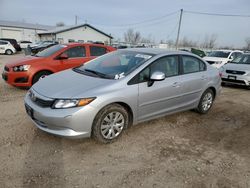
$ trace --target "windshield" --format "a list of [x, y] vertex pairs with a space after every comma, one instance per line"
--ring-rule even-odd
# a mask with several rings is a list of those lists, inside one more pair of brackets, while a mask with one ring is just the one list
[[43, 51], [38, 52], [35, 56], [38, 57], [48, 57], [55, 53], [63, 48], [68, 47], [65, 45], [55, 45], [53, 46], [48, 48], [43, 50]]
[[232, 61], [230, 63], [245, 64], [250, 64], [250, 54], [244, 54], [236, 58]]
[[146, 61], [152, 57], [152, 54], [147, 54], [138, 52], [118, 50], [118, 51], [113, 52], [102, 56], [91, 61], [81, 66], [74, 69], [76, 72], [88, 74], [90, 73], [91, 75], [104, 78], [113, 79], [120, 79], [124, 77], [141, 65]]
[[214, 51], [210, 53], [209, 52], [208, 57], [217, 57], [224, 58], [228, 58], [228, 57], [230, 54], [230, 52], [222, 51]]

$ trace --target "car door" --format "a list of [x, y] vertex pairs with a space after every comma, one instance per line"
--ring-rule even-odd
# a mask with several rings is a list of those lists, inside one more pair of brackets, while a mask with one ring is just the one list
[[200, 100], [201, 93], [206, 85], [207, 81], [208, 81], [208, 77], [206, 69], [206, 65], [204, 62], [197, 58], [192, 56], [187, 55], [183, 55], [181, 59], [181, 73], [180, 80], [182, 87], [181, 86], [181, 91], [182, 95], [180, 103], [182, 103], [184, 108], [184, 106], [191, 106], [195, 104], [196, 102]]
[[[61, 70], [67, 69], [79, 66], [84, 63], [90, 60], [90, 59], [86, 54], [86, 48], [83, 46], [74, 46], [76, 47], [72, 47], [64, 51], [62, 54], [65, 54], [69, 57], [66, 59], [60, 59], [58, 60], [61, 66]], [[61, 55], [60, 53], [59, 57]]]
[[[138, 108], [138, 121], [142, 121], [156, 117], [175, 110], [179, 107], [179, 103], [180, 99], [179, 98], [181, 86], [180, 87], [179, 68], [179, 56], [166, 56], [161, 58], [160, 58], [154, 62], [140, 73], [139, 76]], [[158, 71], [165, 73], [166, 78], [162, 81], [155, 81], [152, 86], [148, 85], [149, 78], [152, 73]]]

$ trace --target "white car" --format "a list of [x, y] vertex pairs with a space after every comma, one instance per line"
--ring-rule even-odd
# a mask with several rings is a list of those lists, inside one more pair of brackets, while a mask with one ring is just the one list
[[227, 84], [241, 85], [246, 86], [250, 88], [250, 53], [248, 53], [240, 56], [229, 63], [222, 67], [221, 68], [221, 73], [222, 83]]
[[29, 45], [32, 45], [32, 42], [28, 41], [19, 41], [18, 43], [22, 49], [26, 49]]
[[11, 55], [14, 53], [16, 53], [16, 49], [14, 48], [10, 42], [2, 40], [0, 40], [0, 54], [4, 54]]
[[244, 52], [237, 50], [215, 50], [217, 51], [213, 51], [207, 56], [203, 57], [203, 59], [209, 63], [211, 65], [217, 68], [219, 68], [221, 67], [230, 61], [231, 61], [235, 58], [239, 57]]

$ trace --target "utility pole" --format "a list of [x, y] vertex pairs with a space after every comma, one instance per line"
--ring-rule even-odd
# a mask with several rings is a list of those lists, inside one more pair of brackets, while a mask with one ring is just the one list
[[176, 51], [178, 48], [179, 39], [181, 26], [183, 11], [183, 9], [179, 10], [181, 11], [180, 14], [179, 23], [177, 36], [176, 43]]
[[75, 19], [75, 25], [77, 25], [78, 20], [78, 16], [76, 14]]

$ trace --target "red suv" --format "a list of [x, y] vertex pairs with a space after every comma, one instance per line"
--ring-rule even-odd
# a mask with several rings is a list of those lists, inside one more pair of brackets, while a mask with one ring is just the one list
[[19, 87], [31, 87], [35, 83], [41, 78], [50, 74], [61, 71], [67, 69], [79, 66], [84, 63], [96, 57], [115, 50], [115, 48], [108, 46], [97, 44], [90, 44], [86, 43], [82, 44], [78, 43], [72, 43], [68, 44], [59, 44], [46, 49], [40, 52], [33, 56], [28, 56], [18, 60], [19, 61], [12, 62], [5, 65], [4, 70], [2, 74], [2, 77], [8, 84]]

